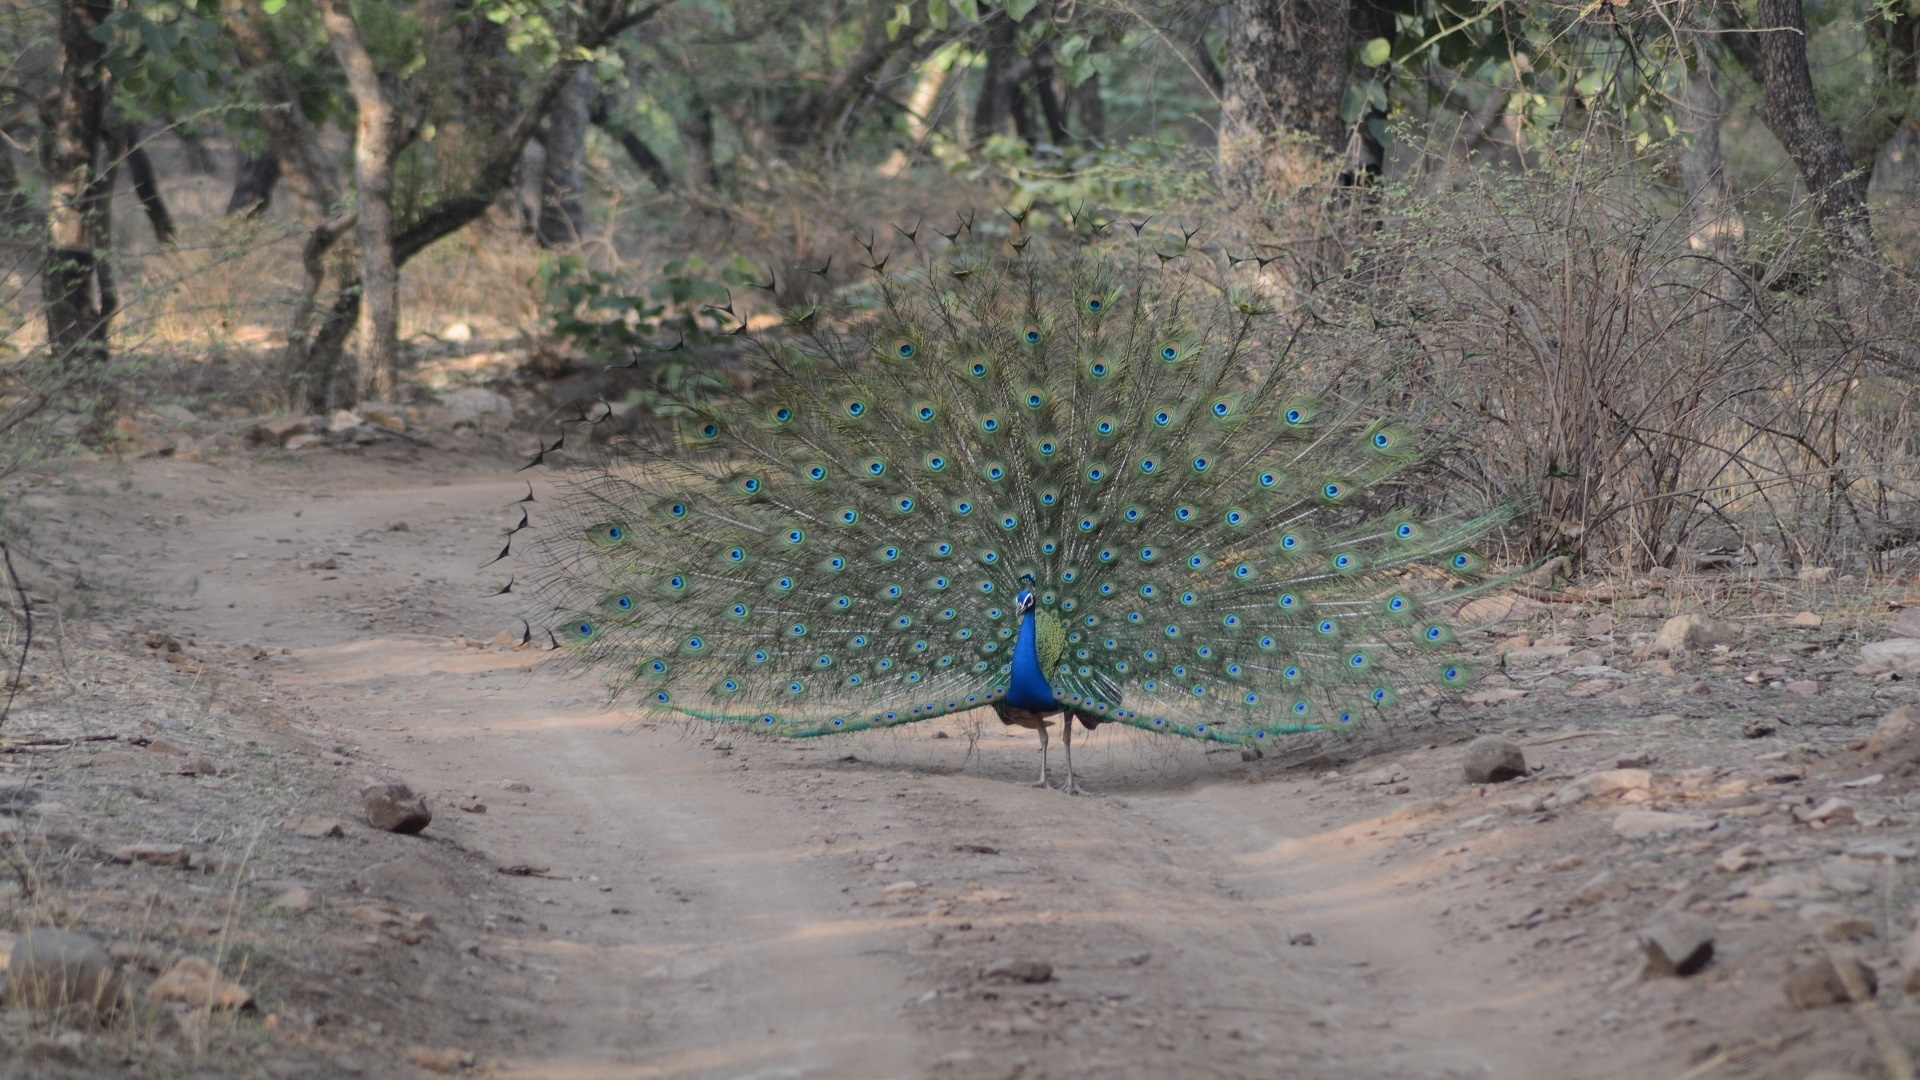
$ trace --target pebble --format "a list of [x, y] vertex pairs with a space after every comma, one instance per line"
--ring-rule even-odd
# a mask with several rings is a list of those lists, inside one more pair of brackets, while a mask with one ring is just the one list
[[1817, 828], [1856, 823], [1856, 805], [1848, 800], [1835, 796], [1827, 799], [1807, 814], [1803, 820]]
[[1714, 927], [1706, 920], [1692, 915], [1676, 915], [1639, 930], [1637, 937], [1647, 961], [1640, 975], [1644, 978], [1666, 976], [1688, 976], [1700, 970], [1712, 959], [1714, 952]]
[[200, 957], [188, 956], [181, 958], [169, 971], [156, 980], [147, 990], [147, 997], [156, 1002], [181, 1002], [192, 1008], [216, 1008], [234, 1010], [252, 1009], [254, 1005], [253, 994], [237, 983], [221, 979], [217, 970], [212, 963]]
[[1748, 720], [1742, 725], [1741, 736], [1748, 739], [1757, 739], [1772, 736], [1777, 732], [1777, 727], [1771, 720], [1757, 717]]
[[1557, 807], [1571, 806], [1589, 799], [1622, 792], [1651, 789], [1651, 773], [1644, 769], [1627, 768], [1599, 771], [1582, 776], [1563, 787], [1548, 800], [1550, 806]]
[[416, 795], [407, 784], [400, 782], [370, 784], [361, 792], [366, 821], [375, 828], [403, 834], [416, 834], [424, 830], [432, 820], [432, 815], [423, 796]]
[[1053, 971], [1050, 963], [1030, 960], [1002, 959], [986, 967], [981, 974], [984, 980], [1035, 984], [1051, 981]]
[[1900, 959], [1900, 968], [1902, 979], [1902, 988], [1909, 996], [1920, 997], [1920, 930], [1916, 930], [1905, 942]]
[[1833, 952], [1795, 966], [1785, 981], [1784, 990], [1789, 1002], [1796, 1008], [1803, 1010], [1850, 1003], [1854, 998], [1848, 988], [1849, 981], [1857, 984], [1869, 999], [1877, 990], [1877, 979], [1872, 970], [1849, 953]]
[[1857, 915], [1850, 915], [1829, 921], [1822, 926], [1820, 933], [1824, 940], [1838, 943], [1855, 942], [1878, 937], [1878, 926], [1873, 919]]
[[408, 1060], [422, 1068], [439, 1074], [449, 1074], [472, 1067], [476, 1057], [471, 1052], [455, 1048], [434, 1049], [416, 1046], [407, 1051]]
[[1497, 735], [1483, 735], [1467, 745], [1463, 761], [1463, 772], [1467, 782], [1477, 784], [1503, 782], [1527, 775], [1528, 769], [1522, 748], [1512, 740]]
[[1788, 693], [1803, 696], [1810, 696], [1819, 694], [1819, 685], [1817, 681], [1811, 680], [1797, 680], [1786, 683], [1782, 690]]
[[1889, 628], [1890, 633], [1896, 637], [1920, 638], [1920, 606], [1906, 608], [1893, 618]]
[[336, 820], [310, 816], [287, 821], [285, 826], [287, 830], [301, 837], [314, 838], [333, 838], [344, 837], [345, 833], [341, 824]]
[[1725, 849], [1717, 858], [1715, 864], [1718, 869], [1727, 873], [1738, 873], [1766, 866], [1768, 862], [1759, 846], [1751, 843], [1744, 843]]
[[1305, 947], [1311, 947], [1317, 943], [1313, 932], [1301, 930], [1287, 930], [1287, 941], [1290, 946]]
[[1610, 900], [1624, 899], [1630, 893], [1627, 884], [1620, 877], [1609, 870], [1602, 870], [1583, 884], [1571, 897], [1573, 903], [1583, 906], [1592, 906]]
[[1877, 759], [1901, 746], [1920, 728], [1920, 707], [1904, 706], [1893, 710], [1880, 720], [1864, 745], [1864, 752], [1870, 758]]
[[271, 901], [270, 907], [298, 915], [309, 913], [319, 905], [318, 897], [311, 888], [296, 886], [285, 890]]
[[107, 1009], [117, 1005], [123, 992], [114, 962], [98, 941], [88, 935], [42, 927], [25, 930], [14, 940], [7, 967], [7, 977], [0, 989], [0, 1002], [9, 1008], [42, 1010], [71, 1006]]
[[120, 856], [132, 862], [179, 869], [188, 868], [191, 854], [183, 844], [149, 844], [124, 845], [117, 850]]
[[1730, 645], [1738, 643], [1743, 635], [1741, 629], [1737, 624], [1711, 619], [1699, 613], [1688, 613], [1671, 617], [1662, 625], [1648, 651], [1653, 655], [1665, 656], [1692, 651], [1705, 651], [1717, 645]]
[[1613, 823], [1612, 830], [1615, 835], [1624, 838], [1642, 838], [1666, 835], [1676, 832], [1703, 832], [1713, 829], [1716, 823], [1710, 819], [1691, 814], [1635, 809], [1620, 811]]
[[1822, 627], [1824, 620], [1819, 614], [1808, 611], [1804, 611], [1797, 614], [1787, 621], [1786, 627], [1792, 629], [1818, 629]]
[[921, 888], [917, 882], [910, 880], [905, 880], [892, 883], [882, 888], [879, 894], [885, 898], [904, 898], [919, 895]]

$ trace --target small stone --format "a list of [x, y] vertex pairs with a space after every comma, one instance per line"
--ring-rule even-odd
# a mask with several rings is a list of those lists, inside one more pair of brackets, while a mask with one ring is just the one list
[[[1870, 758], [1877, 759], [1909, 741], [1920, 727], [1920, 707], [1904, 706], [1893, 710], [1880, 720], [1866, 742], [1863, 752]], [[1911, 750], [1906, 754], [1902, 757], [1913, 755]], [[1920, 608], [1909, 609], [1920, 613]]]
[[1591, 773], [1574, 780], [1555, 793], [1549, 801], [1553, 807], [1571, 806], [1586, 800], [1614, 794], [1648, 790], [1651, 785], [1651, 773], [1644, 769], [1622, 768]]
[[905, 880], [892, 883], [882, 888], [880, 894], [883, 898], [902, 899], [918, 895], [921, 890], [917, 882]]
[[1857, 862], [1845, 857], [1828, 860], [1820, 869], [1820, 880], [1826, 888], [1843, 895], [1864, 895], [1873, 891], [1879, 876], [1872, 864]]
[[342, 825], [335, 820], [311, 816], [307, 816], [288, 821], [285, 826], [287, 830], [301, 837], [314, 838], [337, 838], [345, 835]]
[[270, 905], [272, 909], [283, 910], [291, 914], [301, 915], [309, 913], [318, 906], [318, 898], [312, 889], [301, 886], [296, 886], [287, 889], [273, 899]]
[[1712, 688], [1710, 684], [1704, 681], [1695, 681], [1681, 690], [1680, 694], [1691, 696], [1705, 696], [1711, 694]]
[[1603, 870], [1584, 883], [1571, 897], [1572, 902], [1581, 906], [1593, 906], [1606, 901], [1623, 899], [1630, 893], [1627, 884], [1610, 870]]
[[1287, 941], [1290, 946], [1305, 947], [1315, 946], [1316, 942], [1314, 934], [1308, 931], [1300, 930], [1288, 930], [1287, 935]]
[[441, 404], [448, 410], [450, 427], [466, 426], [503, 429], [511, 423], [514, 413], [511, 402], [504, 396], [484, 388], [470, 387], [452, 391], [441, 397]]
[[366, 819], [373, 827], [397, 833], [416, 834], [424, 830], [433, 818], [423, 796], [417, 796], [404, 782], [374, 783], [363, 789], [362, 798]]
[[1807, 610], [1797, 614], [1787, 621], [1786, 627], [1790, 629], [1819, 629], [1823, 624], [1823, 618], [1818, 614]]
[[1545, 867], [1551, 872], [1564, 872], [1579, 868], [1586, 864], [1585, 858], [1578, 854], [1571, 854], [1552, 861]]
[[463, 322], [456, 322], [448, 325], [442, 329], [439, 336], [446, 341], [460, 343], [472, 340], [474, 333], [470, 325]]
[[283, 417], [256, 425], [249, 433], [249, 438], [256, 443], [271, 445], [283, 445], [292, 437], [309, 434], [312, 430], [312, 422], [306, 417]]
[[434, 1049], [416, 1046], [407, 1051], [407, 1059], [419, 1067], [440, 1074], [449, 1074], [471, 1067], [475, 1061], [475, 1057], [471, 1052], [454, 1048]]
[[1920, 638], [1910, 637], [1901, 637], [1866, 644], [1862, 648], [1863, 664], [1886, 665], [1890, 670], [1900, 668], [1912, 663], [1920, 662]]
[[1654, 759], [1650, 752], [1642, 751], [1619, 757], [1616, 761], [1616, 767], [1622, 769], [1639, 769], [1644, 768], [1652, 763]]
[[1894, 637], [1920, 638], [1920, 606], [1906, 607], [1894, 617], [1889, 627], [1889, 631]]
[[213, 964], [201, 957], [187, 956], [180, 959], [169, 971], [154, 982], [147, 990], [148, 999], [157, 1002], [181, 1002], [192, 1008], [215, 1008], [235, 1010], [252, 1009], [254, 1004], [252, 994], [237, 983], [221, 979]]
[[41, 927], [26, 930], [17, 937], [10, 951], [5, 983], [0, 983], [0, 1002], [14, 1009], [47, 1010], [73, 1006], [104, 1010], [118, 1005], [122, 991], [115, 964], [107, 952], [95, 939], [87, 935]]
[[1741, 731], [1742, 737], [1749, 739], [1757, 739], [1767, 737], [1776, 733], [1777, 727], [1771, 720], [1757, 717], [1748, 719], [1743, 725]]
[[1641, 977], [1688, 976], [1700, 970], [1712, 959], [1714, 952], [1714, 927], [1705, 919], [1688, 915], [1677, 915], [1639, 930], [1638, 940], [1647, 960]]
[[171, 756], [186, 756], [187, 751], [174, 743], [163, 739], [154, 739], [149, 741], [147, 748], [149, 752]]
[[1528, 767], [1521, 747], [1513, 741], [1500, 736], [1486, 735], [1475, 739], [1467, 746], [1463, 760], [1463, 772], [1467, 782], [1477, 784], [1503, 782], [1527, 775]]
[[1856, 823], [1856, 805], [1848, 800], [1835, 796], [1827, 799], [1806, 815], [1804, 819], [1807, 823], [1816, 827], [1828, 827]]
[[1920, 997], [1920, 930], [1916, 930], [1907, 940], [1902, 950], [1900, 961], [1900, 969], [1902, 977], [1902, 990], [1911, 997]]
[[1612, 635], [1615, 629], [1615, 621], [1611, 614], [1603, 613], [1588, 620], [1586, 626], [1586, 633], [1591, 638], [1602, 638]]
[[183, 844], [135, 844], [119, 847], [119, 854], [132, 862], [179, 869], [188, 868], [191, 854]]
[[1817, 566], [1813, 567], [1803, 567], [1796, 573], [1799, 581], [1817, 584], [1826, 582], [1832, 579], [1835, 572], [1833, 567], [1827, 566]]
[[1869, 1000], [1877, 991], [1877, 979], [1872, 970], [1849, 953], [1831, 952], [1812, 960], [1795, 966], [1787, 977], [1784, 988], [1788, 1000], [1796, 1008], [1803, 1010], [1850, 1003], [1859, 995], [1859, 1000]]
[[1736, 644], [1742, 637], [1741, 628], [1734, 624], [1712, 619], [1698, 613], [1687, 613], [1668, 619], [1657, 634], [1649, 650], [1652, 655], [1669, 656], [1691, 651], [1705, 651], [1715, 646]]
[[1738, 873], [1768, 865], [1760, 847], [1751, 843], [1744, 843], [1726, 849], [1720, 853], [1715, 863], [1717, 869], [1727, 873]]
[[1857, 915], [1850, 915], [1829, 921], [1823, 925], [1820, 932], [1823, 939], [1829, 942], [1844, 943], [1856, 942], [1878, 937], [1878, 928], [1876, 922], [1869, 918]]
[[1053, 970], [1050, 963], [1030, 960], [1004, 959], [987, 966], [982, 973], [982, 979], [990, 981], [1029, 983], [1044, 983], [1051, 980]]
[[1628, 839], [1653, 837], [1679, 832], [1701, 832], [1711, 830], [1715, 824], [1712, 820], [1692, 814], [1636, 809], [1628, 809], [1620, 812], [1613, 822], [1612, 831], [1617, 836]]
[[1817, 681], [1802, 679], [1788, 682], [1781, 688], [1787, 693], [1803, 696], [1810, 696], [1819, 694], [1819, 685]]

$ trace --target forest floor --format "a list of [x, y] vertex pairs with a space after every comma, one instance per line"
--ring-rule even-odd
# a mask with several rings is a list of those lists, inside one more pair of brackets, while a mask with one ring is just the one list
[[[214, 959], [256, 1002], [244, 1013], [144, 1006], [116, 1024], [65, 1026], [21, 1010], [0, 1014], [0, 1077], [365, 1076], [884, 1078], [1712, 1078], [1894, 1077], [1920, 1032], [1897, 962], [1916, 897], [1916, 782], [1849, 749], [1917, 686], [1853, 673], [1861, 643], [1885, 637], [1895, 605], [1849, 582], [1670, 582], [1573, 603], [1524, 602], [1475, 649], [1508, 651], [1477, 700], [1418, 730], [1244, 761], [1238, 751], [1103, 729], [1075, 744], [1087, 796], [1035, 789], [1032, 733], [951, 719], [884, 733], [790, 743], [718, 738], [709, 729], [638, 725], [517, 642], [523, 586], [496, 598], [510, 562], [485, 568], [532, 477], [498, 444], [439, 435], [416, 443], [94, 463], [20, 493], [43, 516], [36, 656], [0, 746], [0, 785], [19, 793], [0, 827], [20, 871], [0, 892], [6, 931], [54, 923], [98, 936], [137, 984], [184, 954]], [[1784, 991], [1789, 971], [1845, 949], [1879, 978], [1875, 1001], [1797, 1009]], [[1691, 977], [1643, 977], [1638, 932], [1684, 913], [1712, 926], [1714, 959]], [[1749, 629], [1732, 647], [1660, 662], [1633, 651], [1672, 612], [1704, 607]], [[359, 814], [361, 786], [393, 779], [424, 793], [436, 816], [418, 837], [370, 829]], [[1519, 741], [1534, 771], [1501, 785], [1462, 780], [1465, 741], [1491, 731]], [[1823, 615], [1820, 628], [1786, 626], [1803, 608]], [[59, 617], [82, 583], [92, 607]], [[1852, 807], [1811, 821], [1833, 795]]]

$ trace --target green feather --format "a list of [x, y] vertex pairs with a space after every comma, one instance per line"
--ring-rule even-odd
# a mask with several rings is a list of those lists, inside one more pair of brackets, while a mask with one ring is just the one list
[[880, 728], [986, 707], [1003, 695], [1019, 623], [1013, 600], [1032, 574], [1040, 661], [1062, 706], [1088, 724], [1110, 721], [1203, 739], [1256, 743], [1307, 729], [1345, 727], [1471, 684], [1447, 611], [1486, 574], [1471, 546], [1508, 516], [1426, 480], [1414, 418], [1388, 414], [1394, 387], [1357, 392], [1290, 352], [1293, 335], [1272, 304], [1236, 302], [1211, 287], [1197, 258], [1161, 266], [1147, 245], [1133, 255], [1076, 248], [1043, 255], [1037, 243], [1007, 262], [964, 255], [964, 274], [935, 258], [879, 279], [864, 311], [842, 310], [826, 297], [789, 310], [786, 327], [757, 342], [748, 378], [716, 400], [686, 402], [667, 445], [621, 444], [573, 477], [561, 518], [545, 526], [537, 577], [554, 604], [547, 621], [562, 649], [649, 709], [794, 736]]

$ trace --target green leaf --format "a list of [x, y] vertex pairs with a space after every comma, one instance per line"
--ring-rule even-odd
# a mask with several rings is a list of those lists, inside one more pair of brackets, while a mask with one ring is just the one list
[[286, 7], [287, 0], [262, 0], [261, 6], [264, 13], [268, 15], [273, 15], [278, 13]]
[[927, 0], [927, 8], [929, 24], [935, 29], [945, 31], [949, 24], [949, 9], [947, 0]]
[[951, 0], [953, 9], [964, 19], [970, 21], [976, 21], [980, 18], [977, 0]]
[[1034, 9], [1037, 5], [1038, 0], [1006, 0], [1005, 9], [1010, 19], [1017, 23], [1023, 21]]
[[901, 30], [911, 25], [911, 6], [906, 3], [897, 3], [893, 15], [886, 24], [887, 35], [890, 40], [897, 38]]
[[1357, 84], [1347, 87], [1340, 108], [1340, 115], [1343, 122], [1349, 124], [1357, 122], [1366, 111], [1367, 95], [1363, 87]]
[[1376, 67], [1386, 63], [1391, 55], [1391, 43], [1385, 38], [1375, 38], [1363, 44], [1360, 49], [1359, 56], [1361, 65], [1367, 67]]

